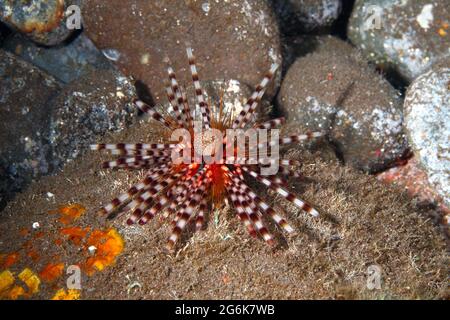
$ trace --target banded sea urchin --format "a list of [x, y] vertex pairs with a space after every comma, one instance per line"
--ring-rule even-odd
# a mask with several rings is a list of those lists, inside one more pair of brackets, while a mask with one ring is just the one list
[[[300, 164], [296, 161], [279, 158], [272, 149], [279, 146], [320, 137], [322, 133], [318, 132], [279, 138], [275, 128], [284, 123], [284, 117], [258, 123], [255, 115], [255, 111], [278, 67], [275, 63], [238, 114], [224, 111], [223, 104], [211, 108], [204, 96], [197, 71], [192, 49], [188, 48], [187, 53], [198, 105], [194, 108], [190, 108], [185, 90], [179, 86], [172, 68], [168, 69], [170, 84], [166, 89], [171, 108], [165, 114], [139, 100], [135, 101], [136, 107], [171, 131], [182, 130], [189, 138], [162, 144], [97, 144], [90, 147], [94, 150], [106, 150], [117, 156], [117, 160], [105, 162], [102, 168], [147, 169], [144, 179], [134, 185], [126, 192], [118, 196], [99, 211], [110, 218], [132, 211], [127, 223], [144, 225], [158, 213], [165, 210], [168, 216], [173, 215], [173, 229], [168, 241], [168, 248], [173, 249], [182, 232], [190, 221], [194, 222], [197, 230], [201, 229], [205, 220], [205, 213], [213, 206], [217, 207], [227, 203], [234, 207], [238, 217], [244, 224], [251, 236], [257, 237], [258, 232], [267, 243], [273, 244], [273, 237], [263, 223], [263, 216], [269, 216], [286, 232], [290, 233], [294, 230], [287, 221], [249, 187], [246, 178], [252, 177], [290, 202], [313, 216], [317, 216], [319, 212], [285, 188], [287, 184], [283, 176], [298, 176], [298, 173], [289, 167]], [[254, 130], [275, 136], [275, 140], [267, 141], [260, 135], [257, 143], [252, 145], [250, 140], [235, 144], [234, 139], [228, 139], [230, 130], [239, 130], [241, 136], [244, 130]], [[262, 175], [262, 170], [269, 164], [276, 164], [278, 172], [271, 175]], [[270, 158], [260, 156], [263, 149], [269, 150]], [[212, 133], [214, 130], [221, 134], [219, 142]], [[204, 155], [213, 156], [213, 161], [205, 162]], [[215, 144], [220, 146], [220, 152], [210, 146]], [[196, 123], [200, 123], [200, 134], [196, 128]]]

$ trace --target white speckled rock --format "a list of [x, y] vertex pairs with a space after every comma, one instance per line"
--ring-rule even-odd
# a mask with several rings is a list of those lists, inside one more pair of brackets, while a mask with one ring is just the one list
[[316, 48], [314, 52], [298, 59], [294, 63], [289, 69], [283, 81], [278, 97], [278, 105], [281, 111], [287, 118], [287, 127], [292, 127], [294, 133], [303, 133], [309, 131], [328, 131], [330, 140], [335, 148], [339, 157], [346, 163], [356, 168], [369, 172], [378, 172], [385, 169], [403, 156], [407, 147], [402, 125], [403, 119], [402, 108], [403, 102], [399, 94], [393, 87], [362, 59], [358, 51], [348, 43], [335, 37], [317, 37], [316, 42]]
[[409, 82], [413, 81], [416, 77], [427, 71], [440, 60], [450, 56], [450, 31], [449, 27], [450, 19], [449, 0], [357, 0], [349, 22], [348, 35], [351, 41], [364, 52], [368, 59], [376, 63], [395, 70], [400, 76]]
[[422, 165], [427, 172], [429, 180], [443, 198], [448, 206], [450, 203], [450, 66], [436, 70], [432, 70], [426, 73], [415, 80], [408, 90], [405, 102], [405, 119], [407, 131], [411, 146], [418, 157]]

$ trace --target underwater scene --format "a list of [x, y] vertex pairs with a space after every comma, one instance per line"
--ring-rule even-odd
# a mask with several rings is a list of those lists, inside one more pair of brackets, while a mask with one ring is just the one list
[[[450, 141], [450, 6], [447, 0], [0, 0], [0, 300], [449, 300]], [[201, 309], [181, 309], [182, 315], [201, 314]]]

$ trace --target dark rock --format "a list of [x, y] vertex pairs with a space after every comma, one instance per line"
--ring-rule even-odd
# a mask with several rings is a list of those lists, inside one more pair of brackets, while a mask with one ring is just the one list
[[295, 34], [301, 32], [308, 32], [319, 29], [325, 29], [333, 24], [341, 14], [342, 4], [340, 0], [326, 0], [322, 1], [312, 0], [271, 0], [272, 5], [280, 21], [281, 29], [284, 34]]
[[101, 70], [90, 73], [65, 87], [57, 97], [51, 101], [52, 111], [48, 139], [52, 147], [52, 162], [55, 168], [61, 167], [66, 161], [74, 158], [84, 151], [91, 143], [95, 143], [99, 137], [109, 131], [117, 131], [123, 129], [131, 120], [137, 111], [132, 102], [136, 95], [134, 87], [130, 80], [116, 71], [108, 70]]
[[89, 38], [82, 34], [66, 46], [60, 46], [48, 48], [36, 45], [19, 34], [15, 34], [6, 39], [4, 45], [5, 49], [16, 54], [26, 61], [32, 63], [64, 83], [68, 83], [96, 69], [107, 69], [111, 67], [110, 63], [98, 49], [94, 45]]
[[331, 37], [317, 38], [318, 47], [315, 52], [297, 60], [288, 71], [282, 85], [279, 95], [278, 102], [282, 112], [287, 116], [288, 121], [287, 126], [299, 133], [310, 131], [328, 131], [331, 143], [335, 146], [338, 156], [345, 162], [359, 169], [370, 172], [380, 171], [402, 156], [407, 148], [402, 129], [402, 101], [397, 91], [362, 60], [357, 51], [350, 45], [341, 40]]
[[450, 63], [446, 68], [442, 68], [437, 70], [431, 70], [417, 78], [411, 85], [408, 90], [405, 100], [405, 117], [406, 129], [411, 147], [428, 175], [429, 182], [435, 187], [437, 192], [442, 196], [446, 204], [450, 206]]
[[73, 13], [65, 11], [72, 5], [76, 5], [80, 6], [81, 0], [29, 0], [25, 1], [9, 0], [3, 0], [0, 4], [0, 19], [9, 26], [24, 34], [37, 43], [48, 46], [52, 46], [60, 43], [68, 38], [74, 30], [67, 28], [67, 18]]
[[0, 208], [11, 195], [33, 179], [50, 171], [49, 158], [49, 147], [45, 141], [45, 133], [48, 129], [50, 108], [47, 101], [55, 95], [60, 88], [60, 84], [52, 77], [26, 62], [5, 51], [0, 50], [0, 173]]
[[[118, 65], [123, 72], [148, 85], [154, 100], [158, 102], [165, 97], [165, 82], [167, 78], [167, 65], [171, 64], [180, 76], [180, 83], [191, 83], [186, 52], [186, 42], [190, 42], [196, 56], [201, 81], [212, 80], [235, 79], [252, 87], [256, 85], [274, 62], [281, 63], [280, 45], [277, 25], [271, 10], [265, 2], [255, 0], [230, 2], [220, 1], [174, 1], [170, 2], [148, 1], [119, 2], [112, 6], [110, 1], [102, 0], [86, 1], [83, 11], [84, 26], [88, 35], [100, 49]], [[279, 83], [279, 76], [268, 92], [268, 96], [273, 96]]]
[[363, 51], [367, 58], [387, 69], [392, 69], [408, 82], [425, 72], [434, 64], [445, 57], [450, 55], [449, 19], [450, 15], [448, 0], [437, 0], [431, 1], [427, 0], [409, 1], [386, 0], [382, 1], [376, 0], [357, 0], [350, 21], [348, 31], [349, 37], [354, 44]]

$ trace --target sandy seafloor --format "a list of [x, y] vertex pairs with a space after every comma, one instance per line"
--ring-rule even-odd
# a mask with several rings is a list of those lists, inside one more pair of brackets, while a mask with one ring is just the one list
[[[292, 152], [291, 156], [302, 159], [305, 179], [289, 182], [292, 190], [320, 210], [322, 216], [315, 219], [302, 212], [262, 188], [257, 189], [259, 193], [271, 199], [296, 229], [296, 233], [287, 237], [267, 219], [272, 231], [277, 235], [278, 245], [271, 249], [260, 239], [251, 239], [245, 228], [228, 208], [212, 213], [205, 230], [196, 234], [189, 232], [180, 240], [176, 253], [169, 253], [165, 248], [170, 229], [168, 221], [159, 217], [146, 226], [127, 226], [124, 217], [107, 224], [96, 213], [98, 208], [129, 187], [142, 176], [142, 172], [104, 170], [100, 168], [101, 161], [112, 158], [95, 152], [88, 152], [53, 176], [45, 177], [34, 183], [12, 201], [0, 215], [0, 274], [13, 276], [14, 283], [5, 284], [2, 298], [37, 299], [50, 299], [58, 292], [66, 292], [67, 268], [73, 264], [81, 267], [81, 290], [75, 292], [74, 297], [84, 299], [306, 299], [314, 298], [355, 299], [421, 299], [448, 298], [448, 253], [444, 236], [439, 226], [430, 217], [430, 209], [417, 207], [400, 190], [383, 185], [374, 178], [336, 163], [327, 163], [306, 152]], [[106, 136], [101, 142], [152, 142], [159, 136], [148, 123], [137, 123], [126, 131]], [[375, 264], [381, 271], [380, 289], [369, 290], [367, 269]], [[87, 209], [78, 218], [64, 217], [57, 209], [75, 204]], [[121, 237], [94, 239], [104, 230], [117, 230]], [[89, 254], [88, 246], [98, 240], [98, 251]], [[82, 231], [80, 235], [67, 236], [67, 230]], [[52, 265], [65, 267], [48, 275]], [[31, 228], [34, 222], [39, 222], [39, 229]]]

